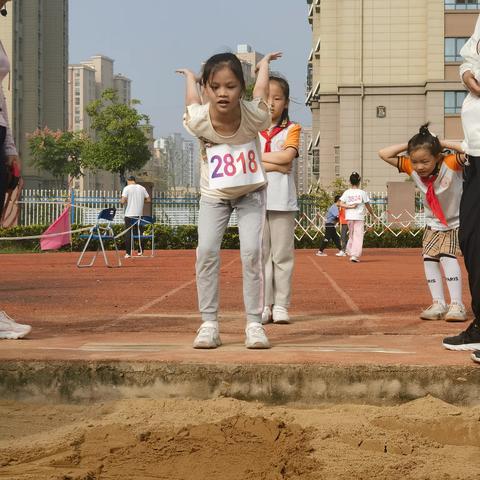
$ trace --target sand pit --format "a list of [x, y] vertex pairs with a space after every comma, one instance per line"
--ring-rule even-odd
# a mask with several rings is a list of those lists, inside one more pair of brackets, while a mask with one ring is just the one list
[[429, 397], [399, 406], [383, 407], [351, 405], [333, 405], [303, 408], [297, 406], [275, 407], [223, 398], [206, 401], [134, 399], [84, 406], [23, 404], [12, 402], [0, 402], [0, 479], [19, 480], [147, 480], [151, 479], [180, 480], [213, 480], [350, 479], [403, 479], [480, 479], [480, 407], [460, 408]]

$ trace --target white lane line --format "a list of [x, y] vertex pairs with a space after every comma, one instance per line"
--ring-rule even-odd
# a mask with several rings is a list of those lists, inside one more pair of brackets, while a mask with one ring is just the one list
[[309, 258], [311, 262], [318, 271], [324, 275], [333, 288], [341, 297], [352, 311], [354, 313], [359, 315], [363, 315], [363, 313], [358, 306], [353, 300], [338, 284], [313, 258]]
[[[119, 317], [118, 321], [120, 321], [130, 317], [134, 317], [144, 312], [154, 306], [162, 302], [166, 299], [172, 296], [193, 284], [197, 281], [195, 278], [169, 291], [163, 295], [145, 304], [132, 312], [126, 314]], [[235, 258], [222, 267], [221, 270], [229, 267], [234, 263], [238, 261], [238, 258]]]

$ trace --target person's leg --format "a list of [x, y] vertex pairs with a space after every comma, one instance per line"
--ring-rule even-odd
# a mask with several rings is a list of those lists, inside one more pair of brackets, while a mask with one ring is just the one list
[[266, 189], [248, 194], [232, 202], [237, 209], [243, 277], [243, 294], [247, 318], [246, 343], [247, 348], [271, 348], [261, 322], [261, 317], [264, 305], [264, 271], [262, 259], [262, 245], [266, 208]]
[[474, 316], [474, 320], [466, 330], [455, 336], [445, 338], [442, 345], [449, 350], [475, 350], [480, 349], [480, 230], [480, 157], [469, 157], [469, 165], [464, 166], [464, 176], [463, 191], [460, 206], [460, 218], [459, 239], [460, 247], [464, 257], [472, 300], [471, 304]]
[[[125, 235], [125, 249], [126, 255], [132, 256], [132, 230], [134, 235], [135, 227], [134, 227], [128, 231]], [[127, 228], [131, 226], [135, 221], [135, 219], [130, 217], [125, 217], [124, 222], [125, 220], [125, 228]]]
[[2, 219], [5, 200], [7, 188], [8, 176], [8, 170], [6, 160], [6, 156], [4, 146], [6, 131], [6, 127], [0, 127], [0, 220]]
[[339, 251], [343, 250], [342, 249], [340, 239], [340, 237], [339, 237], [335, 226], [332, 226], [331, 229], [331, 235], [330, 237], [333, 242]]
[[265, 306], [271, 306], [274, 302], [274, 273], [272, 255], [272, 231], [270, 227], [272, 220], [273, 211], [267, 211], [265, 221], [263, 237], [263, 260], [264, 264], [265, 300]]
[[291, 283], [294, 265], [294, 234], [295, 218], [296, 212], [282, 212], [272, 212], [270, 226], [271, 230], [272, 246], [273, 279], [274, 291], [273, 301], [274, 305], [273, 310], [273, 321], [276, 323], [289, 323], [289, 318], [287, 310], [290, 304], [291, 292]]
[[447, 308], [445, 302], [442, 276], [440, 268], [440, 261], [438, 257], [433, 257], [426, 255], [423, 256], [424, 269], [425, 275], [432, 299], [432, 304], [420, 313], [420, 318], [424, 320], [439, 320], [443, 319], [447, 311]]
[[218, 309], [220, 250], [222, 239], [232, 211], [231, 203], [207, 197], [202, 197], [200, 201], [200, 207], [198, 221], [198, 245], [196, 251], [196, 276], [199, 307], [203, 322], [208, 321], [216, 322]]
[[341, 224], [341, 250], [345, 252], [347, 247], [348, 237], [348, 225], [346, 224]]
[[348, 231], [348, 240], [346, 248], [346, 252], [348, 255], [352, 255], [351, 250], [353, 245], [354, 235], [354, 222], [353, 220], [349, 220], [347, 221]]
[[353, 237], [351, 247], [349, 248], [351, 256], [357, 259], [362, 255], [363, 242], [364, 232], [364, 222], [361, 220], [352, 221], [352, 229], [349, 236]]

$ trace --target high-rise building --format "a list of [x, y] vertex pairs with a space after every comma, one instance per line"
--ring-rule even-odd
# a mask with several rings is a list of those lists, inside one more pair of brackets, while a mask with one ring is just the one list
[[300, 138], [299, 150], [297, 159], [294, 162], [295, 173], [297, 192], [298, 195], [308, 193], [313, 181], [311, 151], [309, 148], [312, 140], [312, 131], [311, 127], [302, 127]]
[[257, 63], [265, 56], [260, 53], [255, 51], [250, 45], [245, 44], [241, 44], [237, 46], [237, 51], [235, 55], [238, 57], [241, 62], [244, 75], [247, 85], [254, 83], [256, 77], [255, 70]]
[[4, 87], [12, 130], [18, 150], [23, 162], [23, 176], [27, 188], [45, 188], [59, 185], [59, 181], [44, 172], [38, 171], [31, 165], [27, 136], [38, 128], [48, 127], [53, 130], [59, 129], [65, 130], [67, 126], [67, 77], [68, 55], [68, 0], [33, 1], [29, 0], [16, 0], [7, 6], [9, 15], [1, 21], [0, 37], [12, 66], [9, 86], [7, 77]]
[[179, 133], [174, 133], [168, 136], [158, 139], [155, 143], [155, 150], [154, 157], [163, 158], [166, 166], [167, 190], [197, 190], [199, 185], [200, 166], [197, 155], [195, 153], [194, 142], [186, 139]]
[[461, 105], [466, 93], [459, 79], [458, 68], [461, 61], [459, 50], [471, 34], [480, 10], [480, 0], [307, 0], [309, 5], [308, 19], [312, 27], [313, 39], [307, 72], [307, 102], [312, 112], [312, 155], [313, 171], [321, 184], [327, 185], [336, 177], [348, 178], [352, 171], [358, 171], [368, 183], [369, 190], [384, 190], [387, 181], [399, 181], [398, 172], [378, 159], [377, 151], [387, 145], [406, 142], [424, 122], [431, 121], [431, 130], [440, 137], [452, 139], [463, 139], [460, 118]]
[[[88, 135], [93, 136], [90, 119], [86, 112], [86, 107], [93, 101], [100, 98], [102, 93], [108, 89], [116, 89], [119, 102], [129, 104], [131, 100], [131, 80], [120, 74], [114, 74], [114, 60], [104, 55], [95, 55], [88, 60], [68, 67], [68, 128], [73, 131], [84, 130]], [[75, 188], [82, 190], [117, 190], [121, 188], [119, 175], [99, 170], [94, 172], [86, 171], [83, 176], [75, 181]], [[153, 146], [153, 132], [151, 136]]]

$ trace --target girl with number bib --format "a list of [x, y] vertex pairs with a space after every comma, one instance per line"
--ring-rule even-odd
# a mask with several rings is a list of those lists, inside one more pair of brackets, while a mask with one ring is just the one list
[[258, 73], [252, 101], [244, 101], [245, 85], [241, 63], [233, 53], [223, 53], [212, 56], [205, 64], [199, 81], [202, 88], [203, 103], [197, 85], [197, 79], [194, 73], [187, 69], [177, 70], [186, 77], [186, 109], [184, 124], [187, 130], [199, 139], [201, 160], [201, 195], [198, 225], [198, 240], [196, 270], [197, 290], [202, 322], [193, 344], [194, 348], [215, 348], [221, 345], [218, 323], [218, 304], [220, 249], [223, 236], [233, 210], [237, 211], [243, 276], [243, 295], [247, 318], [245, 347], [257, 349], [271, 348], [261, 322], [261, 317], [264, 304], [263, 295], [264, 286], [262, 256], [262, 241], [265, 218], [266, 177], [261, 161], [261, 151], [258, 133], [270, 125], [270, 115], [267, 103], [269, 83], [269, 62], [280, 57], [282, 53], [273, 53], [265, 56], [257, 65]]
[[270, 76], [268, 101], [272, 117], [272, 124], [269, 129], [262, 131], [260, 138], [262, 145], [262, 159], [267, 175], [268, 182], [267, 191], [266, 222], [264, 234], [265, 294], [265, 305], [262, 316], [262, 323], [288, 324], [290, 320], [288, 312], [291, 293], [291, 281], [294, 264], [294, 244], [295, 216], [298, 209], [295, 181], [292, 171], [292, 162], [298, 155], [301, 127], [289, 120], [289, 83], [284, 79], [277, 76]]
[[[460, 146], [441, 141], [430, 132], [427, 124], [421, 127], [418, 133], [409, 140], [408, 144], [393, 145], [379, 151], [379, 156], [386, 162], [397, 168], [400, 173], [407, 173], [425, 198], [425, 211], [426, 227], [423, 239], [423, 260], [425, 274], [432, 298], [433, 303], [420, 314], [420, 319], [427, 320], [465, 321], [467, 317], [462, 300], [462, 278], [460, 266], [456, 257], [460, 254], [458, 238], [460, 200], [462, 192], [462, 172], [464, 160]], [[443, 270], [450, 295], [450, 305], [446, 306], [440, 265]], [[444, 149], [454, 150], [454, 154], [443, 154]]]

